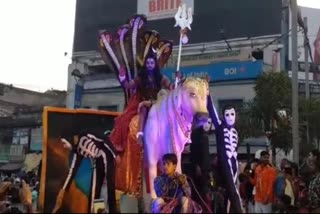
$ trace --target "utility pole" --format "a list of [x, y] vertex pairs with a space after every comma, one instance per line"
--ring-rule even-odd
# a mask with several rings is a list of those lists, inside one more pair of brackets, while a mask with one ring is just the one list
[[[309, 47], [308, 30], [308, 24], [307, 17], [304, 17], [304, 46], [305, 54], [304, 52], [305, 58], [305, 89], [306, 99], [309, 100], [310, 98], [310, 94], [309, 77]], [[307, 143], [310, 143], [309, 128], [309, 121], [307, 117], [306, 126], [306, 131]]]
[[291, 0], [291, 13], [292, 35], [291, 39], [292, 45], [292, 97], [292, 129], [293, 151], [293, 160], [294, 162], [299, 164], [299, 122], [298, 101], [298, 56], [297, 51], [298, 53], [297, 42], [297, 29], [298, 25], [297, 22], [298, 18], [297, 9], [297, 0]]
[[304, 17], [304, 39], [305, 61], [305, 88], [306, 98], [309, 99], [310, 97], [309, 77], [309, 45], [309, 40], [307, 34], [308, 36], [308, 30], [307, 17]]

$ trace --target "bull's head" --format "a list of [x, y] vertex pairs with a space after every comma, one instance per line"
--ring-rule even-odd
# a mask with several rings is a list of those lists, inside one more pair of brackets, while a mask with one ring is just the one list
[[177, 105], [178, 109], [180, 107], [183, 113], [184, 114], [189, 118], [195, 117], [194, 118], [195, 122], [199, 124], [203, 124], [208, 121], [207, 101], [207, 97], [209, 93], [209, 90], [208, 81], [204, 79], [192, 77], [188, 77], [182, 84], [182, 85], [179, 90]]

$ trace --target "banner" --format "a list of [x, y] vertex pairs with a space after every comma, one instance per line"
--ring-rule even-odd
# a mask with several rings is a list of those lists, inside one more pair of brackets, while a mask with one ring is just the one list
[[[105, 130], [112, 130], [114, 118], [119, 114], [115, 112], [100, 111], [83, 109], [74, 110], [62, 108], [49, 107], [45, 107], [43, 115], [43, 156], [41, 176], [40, 193], [39, 204], [41, 212], [46, 213], [52, 213], [59, 192], [63, 186], [68, 174], [73, 154], [73, 153], [62, 147], [61, 138], [72, 139], [76, 137], [80, 130], [101, 130], [101, 126]], [[58, 212], [61, 213], [89, 213], [90, 209], [90, 204], [92, 167], [90, 159], [84, 158], [80, 163], [80, 165], [70, 186], [66, 191], [64, 195], [61, 208]]]
[[192, 0], [138, 0], [137, 3], [137, 8], [138, 14], [142, 14], [146, 15], [148, 21], [149, 20], [156, 20], [169, 18], [174, 19], [174, 17], [177, 11], [179, 6], [181, 3], [185, 3], [188, 9], [190, 6], [194, 12], [194, 1]]
[[[263, 71], [263, 60], [259, 60], [254, 62], [250, 61], [242, 62], [233, 62], [219, 63], [202, 66], [196, 66], [182, 67], [180, 70], [184, 77], [192, 76], [203, 77], [209, 76], [211, 82], [222, 81], [242, 80], [251, 79], [256, 79]], [[174, 75], [175, 68], [167, 68], [162, 70], [162, 73], [168, 77], [173, 82], [175, 78], [175, 73]]]

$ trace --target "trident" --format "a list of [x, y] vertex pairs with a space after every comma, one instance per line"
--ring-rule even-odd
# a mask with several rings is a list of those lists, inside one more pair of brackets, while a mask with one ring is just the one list
[[[181, 55], [182, 48], [182, 44], [187, 44], [188, 42], [188, 38], [186, 34], [187, 29], [191, 30], [191, 26], [190, 26], [193, 20], [192, 15], [192, 8], [186, 8], [186, 4], [182, 4], [182, 6], [180, 5], [176, 14], [175, 15], [175, 19], [176, 23], [175, 23], [174, 27], [180, 26], [180, 32], [179, 49], [178, 54], [177, 67], [176, 71], [179, 71], [180, 67]], [[179, 78], [177, 74], [176, 73], [175, 82], [175, 88], [177, 87], [179, 80]]]

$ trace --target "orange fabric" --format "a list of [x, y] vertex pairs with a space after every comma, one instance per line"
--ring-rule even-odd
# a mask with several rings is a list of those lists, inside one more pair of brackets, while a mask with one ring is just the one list
[[254, 179], [250, 181], [255, 185], [256, 190], [255, 197], [255, 201], [258, 202], [262, 203], [266, 202], [267, 203], [271, 203], [273, 202], [274, 192], [274, 185], [276, 178], [276, 173], [277, 175], [276, 169], [268, 165], [267, 166], [259, 165], [255, 170], [255, 174]]
[[115, 148], [118, 152], [123, 152], [125, 147], [126, 147], [125, 142], [126, 144], [129, 130], [129, 125], [132, 119], [137, 113], [138, 107], [141, 100], [140, 101], [140, 97], [136, 94], [134, 94], [130, 99], [126, 108], [124, 112], [115, 119], [114, 128], [111, 134], [110, 135], [110, 139], [113, 144]]
[[124, 152], [120, 154], [121, 162], [116, 168], [116, 189], [124, 192], [131, 195], [138, 197], [142, 196], [142, 180], [143, 158], [143, 150], [142, 145], [139, 144], [136, 139], [136, 135], [138, 128], [139, 117], [136, 114], [132, 119], [128, 127], [128, 137], [124, 146]]
[[136, 138], [136, 134], [138, 130], [139, 117], [137, 113], [138, 107], [141, 100], [139, 94], [134, 94], [130, 99], [126, 108], [124, 112], [115, 119], [114, 128], [110, 136], [110, 139], [113, 144], [115, 148], [119, 153], [121, 160], [120, 164], [116, 168], [116, 189], [135, 196], [137, 197], [141, 196], [142, 190], [142, 170], [143, 150], [142, 146], [138, 144]]

